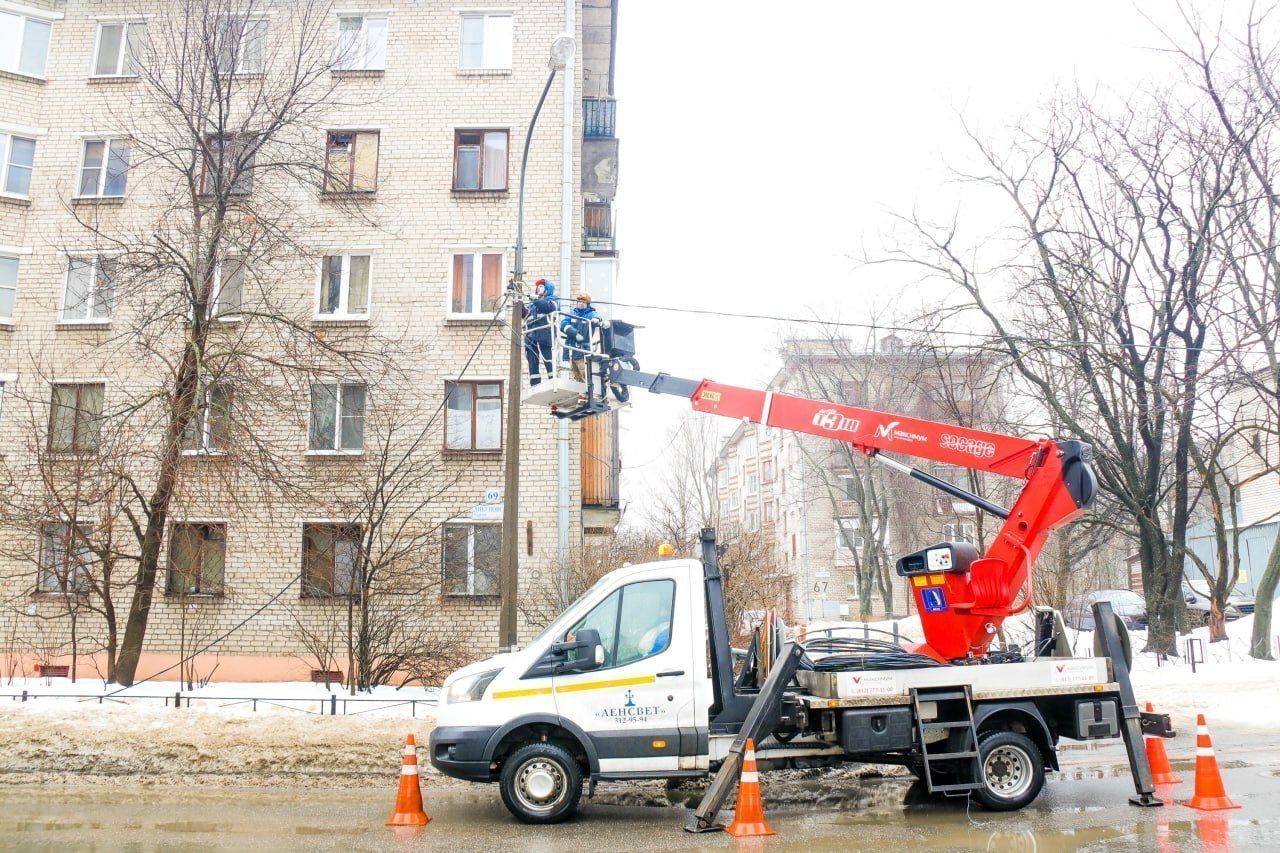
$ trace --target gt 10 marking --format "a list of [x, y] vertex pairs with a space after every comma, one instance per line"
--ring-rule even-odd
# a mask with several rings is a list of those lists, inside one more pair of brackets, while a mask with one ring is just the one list
[[860, 420], [842, 415], [837, 409], [828, 408], [817, 411], [813, 418], [813, 425], [831, 432], [840, 432], [857, 433], [860, 426]]

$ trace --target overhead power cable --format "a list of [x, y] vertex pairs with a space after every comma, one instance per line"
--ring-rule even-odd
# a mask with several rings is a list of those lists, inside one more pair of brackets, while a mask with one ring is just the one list
[[[950, 336], [998, 342], [1009, 340], [1024, 346], [1044, 346], [1048, 345], [1098, 350], [1123, 348], [1117, 345], [1020, 335], [1007, 337], [994, 333], [965, 330], [927, 329], [891, 324], [833, 320], [746, 312], [735, 312], [722, 310], [593, 300], [593, 305], [606, 305], [622, 308], [719, 317], [838, 328], [856, 328], [870, 331], [897, 332], [916, 334], [926, 331], [933, 336], [946, 337]], [[1137, 344], [1135, 348], [1140, 351], [1157, 350], [1194, 351], [1210, 353], [1228, 353], [1239, 352], [1241, 347], [1191, 347], [1176, 345]], [[1242, 342], [1241, 346], [1258, 346], [1260, 342]]]

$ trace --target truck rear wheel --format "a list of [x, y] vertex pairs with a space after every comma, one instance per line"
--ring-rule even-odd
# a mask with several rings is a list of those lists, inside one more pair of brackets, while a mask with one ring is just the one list
[[1009, 731], [985, 732], [980, 739], [980, 767], [983, 785], [974, 791], [975, 798], [988, 809], [994, 811], [1011, 811], [1020, 809], [1032, 802], [1042, 789], [1045, 781], [1044, 764], [1039, 750], [1031, 739], [1020, 733]]
[[566, 749], [552, 742], [534, 742], [520, 747], [507, 757], [502, 770], [500, 785], [502, 799], [509, 811], [522, 822], [534, 824], [554, 824], [566, 820], [576, 811], [581, 796], [582, 774], [578, 763]]

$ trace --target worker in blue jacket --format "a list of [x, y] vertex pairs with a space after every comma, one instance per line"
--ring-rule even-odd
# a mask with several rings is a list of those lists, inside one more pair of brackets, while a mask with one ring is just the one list
[[525, 325], [525, 350], [531, 386], [539, 385], [544, 374], [549, 379], [553, 374], [552, 360], [553, 356], [553, 316], [560, 310], [555, 294], [555, 282], [540, 277], [536, 283], [533, 297], [524, 309]]
[[583, 290], [576, 295], [574, 308], [561, 319], [560, 329], [565, 346], [563, 358], [570, 363], [574, 380], [581, 382], [586, 382], [585, 356], [591, 350], [592, 328], [597, 318], [597, 313], [591, 305], [591, 295]]

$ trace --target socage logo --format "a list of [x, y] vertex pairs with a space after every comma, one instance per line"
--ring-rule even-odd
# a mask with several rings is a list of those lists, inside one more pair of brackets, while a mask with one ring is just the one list
[[945, 433], [941, 437], [940, 446], [943, 448], [969, 454], [979, 458], [989, 458], [995, 456], [996, 448], [994, 443], [978, 439], [958, 436]]
[[843, 432], [856, 433], [860, 426], [860, 420], [842, 415], [838, 410], [828, 408], [817, 411], [813, 419], [813, 425], [831, 432]]

